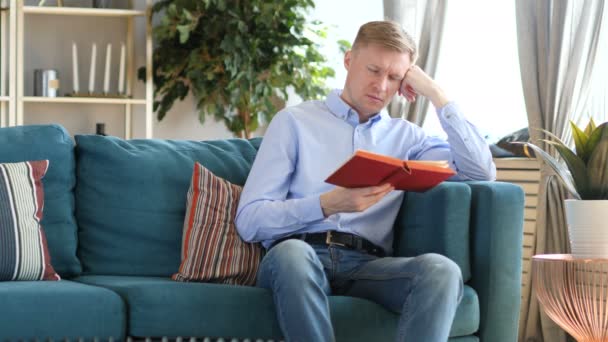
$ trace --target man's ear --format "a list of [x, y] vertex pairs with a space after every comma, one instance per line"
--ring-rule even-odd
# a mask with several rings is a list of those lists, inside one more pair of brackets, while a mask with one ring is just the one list
[[350, 50], [346, 52], [344, 56], [344, 65], [346, 70], [348, 71], [349, 69], [352, 58], [352, 50]]

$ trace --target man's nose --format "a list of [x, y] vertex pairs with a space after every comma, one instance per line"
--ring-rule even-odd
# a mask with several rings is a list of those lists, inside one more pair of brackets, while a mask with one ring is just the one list
[[387, 91], [388, 87], [388, 78], [386, 77], [379, 77], [375, 83], [378, 88], [378, 90], [383, 92]]

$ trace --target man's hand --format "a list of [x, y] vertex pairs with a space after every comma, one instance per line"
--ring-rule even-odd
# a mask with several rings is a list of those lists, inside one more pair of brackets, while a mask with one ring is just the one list
[[320, 200], [322, 210], [325, 217], [338, 213], [345, 212], [359, 212], [363, 211], [376, 203], [392, 190], [394, 190], [393, 186], [389, 184], [384, 184], [384, 185], [361, 188], [349, 188], [337, 187], [334, 189], [321, 195]]
[[399, 93], [405, 97], [408, 101], [413, 102], [418, 94], [424, 96], [430, 100], [436, 108], [440, 108], [446, 105], [449, 101], [446, 95], [436, 82], [423, 71], [420, 67], [413, 65], [406, 73], [404, 78], [402, 81]]

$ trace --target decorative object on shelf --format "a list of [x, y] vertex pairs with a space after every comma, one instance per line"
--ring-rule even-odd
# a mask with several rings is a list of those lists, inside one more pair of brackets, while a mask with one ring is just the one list
[[77, 46], [75, 42], [72, 42], [72, 54], [73, 74], [73, 89], [74, 93], [79, 93], [79, 83], [78, 62], [78, 57]]
[[106, 53], [105, 65], [104, 74], [104, 79], [103, 94], [108, 96], [109, 92], [110, 73], [111, 61], [111, 56], [112, 46], [111, 44], [107, 44]]
[[124, 92], [124, 82], [125, 76], [124, 78], [125, 72], [125, 44], [121, 43], [120, 64], [119, 68], [118, 89], [118, 95], [125, 95]]
[[603, 123], [597, 127], [592, 119], [583, 131], [572, 120], [570, 124], [575, 145], [575, 151], [573, 151], [555, 135], [547, 131], [542, 130], [550, 139], [543, 139], [547, 146], [554, 147], [566, 164], [559, 163], [555, 158], [538, 146], [531, 143], [525, 143], [535, 151], [537, 156], [550, 166], [566, 189], [575, 198], [565, 200], [565, 210], [572, 253], [575, 257], [592, 258], [608, 258], [608, 122]]
[[110, 0], [93, 0], [93, 7], [96, 8], [111, 8], [111, 5], [112, 1]]
[[58, 72], [53, 69], [34, 69], [34, 96], [52, 97], [56, 97], [59, 86]]
[[94, 90], [95, 81], [96, 61], [97, 50], [96, 49], [96, 43], [92, 43], [91, 59], [90, 66], [89, 81], [89, 85], [88, 90], [89, 94], [93, 94]]
[[[325, 29], [317, 22], [308, 24], [305, 11], [315, 6], [311, 0], [292, 0], [289, 6], [270, 6], [266, 0], [244, 0], [239, 2], [239, 6], [228, 6], [225, 0], [203, 1], [159, 1], [153, 7], [153, 12], [164, 16], [154, 30], [156, 45], [153, 56], [155, 93], [158, 100], [153, 104], [159, 120], [163, 119], [176, 100], [182, 100], [192, 91], [199, 111], [199, 121], [204, 122], [205, 115], [212, 115], [219, 120], [223, 120], [229, 130], [242, 137], [249, 137], [262, 121], [268, 122], [283, 105], [290, 87], [304, 99], [321, 98], [326, 95], [325, 79], [334, 75], [334, 70], [323, 65], [327, 60], [318, 50], [318, 41], [324, 37]], [[139, 68], [139, 79], [145, 79], [145, 69]]]
[[112, 48], [111, 44], [108, 44], [106, 50], [106, 56], [104, 70], [103, 90], [102, 93], [95, 93], [95, 84], [97, 45], [93, 42], [91, 53], [91, 61], [89, 79], [88, 92], [81, 92], [79, 86], [78, 55], [78, 49], [77, 44], [73, 42], [72, 47], [73, 91], [65, 96], [76, 97], [114, 98], [131, 98], [124, 93], [125, 64], [126, 62], [125, 50], [126, 48], [124, 43], [121, 43], [121, 48], [120, 63], [118, 81], [118, 94], [110, 93], [109, 89], [109, 85], [111, 81], [110, 73], [111, 67], [111, 58]]
[[106, 136], [105, 123], [97, 123], [96, 126], [96, 135], [99, 135]]

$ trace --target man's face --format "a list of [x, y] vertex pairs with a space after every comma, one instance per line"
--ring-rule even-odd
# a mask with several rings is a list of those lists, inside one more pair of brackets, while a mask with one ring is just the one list
[[360, 46], [356, 50], [347, 52], [344, 61], [347, 74], [345, 85], [341, 98], [359, 113], [360, 122], [364, 122], [384, 108], [390, 101], [400, 86], [401, 82], [411, 65], [411, 60], [409, 54], [396, 51], [371, 42], [365, 46]]

